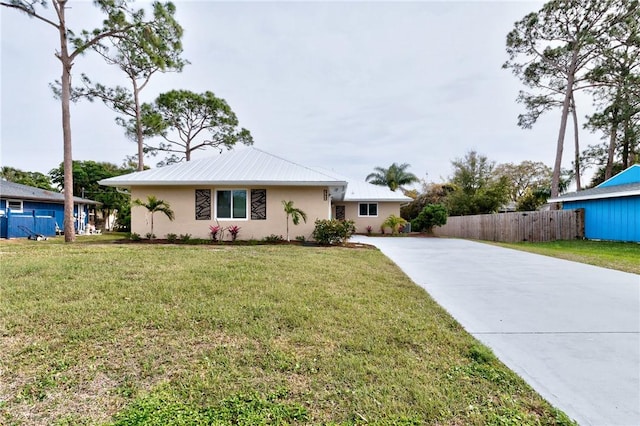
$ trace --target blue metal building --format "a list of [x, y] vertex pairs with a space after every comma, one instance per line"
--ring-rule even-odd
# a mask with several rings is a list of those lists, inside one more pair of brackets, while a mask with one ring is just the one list
[[640, 242], [640, 164], [635, 164], [594, 188], [566, 194], [554, 199], [549, 200], [549, 202], [562, 202], [563, 209], [575, 209], [582, 208], [585, 212], [585, 238], [590, 239], [635, 242]]
[[[64, 221], [64, 194], [41, 189], [3, 180], [0, 180], [0, 238], [15, 238], [28, 237], [31, 233], [52, 236], [56, 235], [56, 227], [62, 228]], [[90, 207], [100, 204], [94, 201], [74, 196], [74, 224], [77, 232], [83, 232], [88, 224]]]

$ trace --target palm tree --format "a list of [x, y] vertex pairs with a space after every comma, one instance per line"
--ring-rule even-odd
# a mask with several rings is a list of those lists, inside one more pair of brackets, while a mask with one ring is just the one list
[[399, 231], [400, 226], [406, 225], [408, 221], [401, 217], [392, 214], [383, 222], [382, 227], [388, 227], [392, 230], [392, 234], [397, 234]]
[[291, 216], [294, 225], [299, 225], [301, 217], [306, 224], [307, 217], [305, 212], [293, 206], [293, 201], [288, 201], [282, 200], [283, 207], [286, 214], [287, 222], [286, 229], [287, 241], [290, 241], [289, 234], [289, 217]]
[[156, 195], [148, 195], [146, 203], [138, 199], [132, 201], [133, 205], [145, 207], [151, 214], [151, 239], [155, 238], [153, 230], [154, 226], [154, 213], [158, 212], [162, 212], [168, 217], [170, 221], [174, 221], [174, 213], [171, 209], [169, 203], [162, 200], [157, 199]]
[[407, 163], [400, 164], [394, 163], [387, 169], [380, 167], [374, 167], [375, 172], [368, 175], [365, 180], [373, 184], [383, 186], [388, 186], [393, 191], [399, 188], [402, 189], [404, 185], [414, 183], [419, 181], [418, 177], [412, 173], [406, 171], [406, 169], [411, 166]]

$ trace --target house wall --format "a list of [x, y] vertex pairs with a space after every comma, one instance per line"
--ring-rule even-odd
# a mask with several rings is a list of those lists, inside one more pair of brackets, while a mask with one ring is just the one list
[[365, 217], [359, 217], [359, 206], [360, 202], [340, 202], [336, 201], [332, 207], [332, 217], [336, 218], [336, 206], [345, 206], [345, 219], [354, 221], [357, 233], [366, 233], [367, 226], [371, 226], [374, 233], [380, 232], [380, 227], [387, 217], [393, 214], [393, 215], [400, 216], [400, 202], [377, 202], [378, 206], [378, 215], [374, 217], [369, 216]]
[[[236, 225], [241, 228], [238, 236], [238, 240], [259, 240], [274, 234], [286, 237], [286, 215], [283, 209], [282, 200], [293, 201], [295, 207], [307, 213], [307, 221], [295, 226], [289, 220], [289, 235], [291, 239], [301, 235], [310, 240], [316, 219], [328, 219], [331, 213], [330, 199], [324, 200], [326, 187], [311, 187], [227, 186], [155, 187], [135, 187], [131, 188], [132, 200], [138, 199], [145, 201], [149, 195], [154, 195], [159, 199], [168, 202], [175, 215], [175, 221], [170, 221], [163, 213], [155, 213], [154, 218], [154, 233], [157, 238], [165, 238], [169, 232], [178, 235], [189, 234], [194, 238], [209, 238], [209, 226], [217, 224], [225, 228]], [[249, 206], [248, 213], [249, 218], [245, 220], [215, 219], [215, 192], [219, 189], [247, 189], [250, 194], [250, 189], [266, 189], [266, 220], [252, 220]], [[211, 220], [196, 220], [195, 189], [211, 189]], [[150, 215], [144, 207], [133, 206], [131, 217], [132, 232], [144, 236], [150, 232]], [[229, 241], [230, 237], [227, 232], [224, 238]]]
[[563, 209], [572, 209], [583, 208], [585, 211], [585, 237], [588, 239], [594, 239], [614, 241], [627, 241], [640, 242], [640, 196], [634, 196], [630, 197], [625, 197], [594, 200], [568, 201], [563, 203]]

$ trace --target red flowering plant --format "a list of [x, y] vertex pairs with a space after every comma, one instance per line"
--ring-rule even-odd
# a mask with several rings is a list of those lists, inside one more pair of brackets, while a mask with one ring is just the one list
[[211, 237], [214, 242], [218, 241], [218, 235], [221, 230], [221, 227], [217, 225], [211, 225], [209, 226], [210, 230], [210, 233]]
[[234, 241], [235, 241], [239, 232], [241, 228], [239, 226], [235, 225], [228, 227], [228, 231], [230, 234], [233, 242]]

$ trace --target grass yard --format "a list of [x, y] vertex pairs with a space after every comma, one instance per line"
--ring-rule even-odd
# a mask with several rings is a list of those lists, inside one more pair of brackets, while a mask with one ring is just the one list
[[0, 241], [0, 425], [114, 425], [271, 424], [482, 425], [571, 424], [564, 414], [554, 409], [469, 334], [378, 250], [270, 245], [255, 246], [114, 244], [105, 236], [79, 238], [77, 244], [63, 244], [60, 238], [43, 242]]
[[494, 243], [501, 246], [574, 261], [617, 270], [638, 274], [640, 274], [640, 244], [636, 243], [611, 242], [580, 240], [574, 240], [572, 241], [561, 241], [537, 243], [526, 242], [520, 243]]

